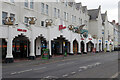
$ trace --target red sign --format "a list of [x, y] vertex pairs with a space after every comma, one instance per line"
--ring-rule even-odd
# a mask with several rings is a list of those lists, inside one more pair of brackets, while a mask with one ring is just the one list
[[92, 38], [89, 38], [89, 40], [92, 40]]
[[84, 40], [84, 38], [81, 38], [81, 40]]
[[27, 30], [23, 29], [17, 29], [17, 31], [23, 32], [27, 32]]
[[63, 27], [63, 25], [59, 25], [59, 31], [63, 29], [66, 29], [66, 26]]

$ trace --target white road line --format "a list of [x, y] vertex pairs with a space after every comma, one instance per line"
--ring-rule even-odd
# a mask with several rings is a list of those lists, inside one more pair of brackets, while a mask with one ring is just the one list
[[15, 73], [10, 73], [13, 75], [17, 73], [18, 72], [13, 72]]
[[45, 78], [49, 78], [51, 76], [46, 76], [48, 77], [43, 77]]
[[120, 73], [117, 73], [110, 78], [116, 78], [119, 74]]
[[33, 70], [38, 70], [45, 69], [47, 67], [44, 67], [35, 69]]
[[30, 71], [32, 71], [32, 69], [28, 69], [30, 70], [26, 70], [18, 72], [16, 73], [22, 73]]
[[71, 74], [75, 74], [77, 72], [71, 72]]
[[78, 67], [82, 69], [87, 69], [89, 67], [85, 66], [81, 66], [83, 67]]
[[67, 77], [68, 75], [69, 74], [65, 74], [64, 76], [63, 74], [63, 77]]
[[68, 62], [66, 63], [59, 64], [56, 66], [61, 66], [71, 64], [75, 63], [73, 62]]
[[79, 72], [83, 71], [81, 70], [80, 68]]
[[89, 68], [92, 68], [94, 66], [92, 65], [88, 65]]

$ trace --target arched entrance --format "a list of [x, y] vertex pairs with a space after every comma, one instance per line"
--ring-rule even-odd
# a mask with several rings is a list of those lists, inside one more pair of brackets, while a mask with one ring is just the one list
[[23, 35], [19, 35], [19, 36], [14, 38], [13, 41], [13, 46], [12, 51], [14, 59], [24, 59], [29, 57], [30, 49], [29, 45], [30, 47], [30, 42], [28, 38]]
[[84, 43], [85, 42], [81, 41], [81, 52], [84, 53]]
[[101, 49], [102, 44], [100, 42], [99, 44], [99, 51], [103, 51]]
[[38, 57], [42, 55], [43, 51], [43, 49], [47, 49], [47, 42], [45, 38], [41, 36], [39, 36], [39, 37], [35, 39], [35, 53], [36, 57]]
[[78, 44], [77, 40], [74, 40], [73, 43], [73, 50], [74, 54], [77, 54], [78, 52]]
[[52, 55], [56, 56], [59, 55], [64, 55], [66, 52], [68, 54], [70, 51], [70, 44], [68, 40], [67, 40], [62, 36], [58, 37], [57, 38], [57, 39], [52, 40], [51, 43]]
[[3, 48], [1, 49], [2, 51], [2, 59], [3, 61], [6, 57], [7, 51], [7, 43], [5, 39], [2, 39], [2, 44], [0, 44], [0, 48]]
[[87, 44], [87, 52], [92, 52], [93, 48], [94, 48], [94, 45], [90, 40]]

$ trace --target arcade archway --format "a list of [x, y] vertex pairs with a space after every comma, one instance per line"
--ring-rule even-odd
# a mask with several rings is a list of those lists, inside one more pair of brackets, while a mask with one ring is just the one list
[[28, 38], [23, 35], [20, 35], [16, 37], [13, 39], [13, 46], [12, 51], [14, 59], [21, 59], [28, 58], [29, 57], [30, 49], [30, 42]]
[[84, 53], [84, 43], [85, 42], [81, 41], [81, 52]]
[[70, 44], [68, 40], [67, 40], [62, 36], [58, 37], [57, 38], [57, 39], [52, 40], [51, 43], [52, 55], [56, 56], [57, 55], [64, 55], [66, 52], [68, 54], [70, 51]]
[[73, 53], [76, 54], [78, 53], [78, 44], [77, 40], [74, 40], [73, 43]]
[[47, 42], [45, 38], [41, 36], [39, 36], [39, 37], [35, 39], [35, 53], [36, 57], [38, 57], [42, 55], [43, 51], [43, 49], [47, 49]]
[[92, 52], [93, 48], [94, 48], [94, 45], [90, 40], [87, 44], [87, 52]]
[[7, 51], [7, 41], [4, 39], [2, 39], [2, 44], [0, 44], [0, 48], [3, 48], [1, 49], [2, 51], [2, 59], [3, 61], [6, 57]]

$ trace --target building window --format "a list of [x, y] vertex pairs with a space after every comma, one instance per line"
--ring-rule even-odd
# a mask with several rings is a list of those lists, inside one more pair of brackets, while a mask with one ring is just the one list
[[42, 3], [41, 6], [42, 13], [44, 13], [44, 3]]
[[64, 20], [68, 20], [66, 18], [67, 16], [66, 12], [64, 12]]
[[10, 13], [11, 21], [14, 22], [15, 14]]
[[45, 27], [44, 26], [44, 21], [41, 21], [41, 26]]
[[10, 0], [11, 3], [14, 3], [14, 0]]
[[28, 0], [25, 0], [25, 7], [28, 7]]
[[7, 17], [8, 13], [6, 12], [2, 12], [2, 24], [5, 25], [5, 18]]
[[81, 26], [82, 24], [82, 18], [81, 20]]
[[27, 23], [28, 23], [29, 18], [27, 17], [25, 17], [24, 22]]
[[60, 2], [60, 0], [56, 0], [56, 2]]
[[74, 16], [72, 14], [72, 22], [74, 22]]
[[60, 10], [58, 8], [58, 18], [60, 18]]
[[56, 19], [56, 8], [54, 8], [54, 16]]
[[68, 3], [67, 0], [65, 0], [65, 5], [66, 7]]
[[30, 3], [30, 8], [33, 9], [34, 8], [34, 4], [33, 0], [31, 0]]
[[72, 15], [72, 22], [75, 23], [76, 21], [76, 16]]
[[46, 5], [46, 13], [48, 16], [48, 9], [49, 11], [48, 7], [50, 6]]
[[74, 22], [76, 22], [76, 16], [74, 16]]
[[69, 14], [67, 12], [67, 20], [69, 20]]

